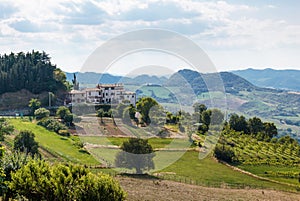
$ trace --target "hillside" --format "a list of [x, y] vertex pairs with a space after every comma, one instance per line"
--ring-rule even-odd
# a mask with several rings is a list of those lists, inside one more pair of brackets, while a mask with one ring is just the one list
[[261, 87], [266, 87], [280, 89], [285, 89], [295, 91], [300, 91], [300, 81], [299, 79], [300, 75], [300, 71], [298, 70], [276, 70], [268, 68], [267, 69], [259, 70], [248, 68], [250, 69], [232, 71], [233, 73], [242, 77], [254, 84]]
[[[191, 87], [197, 95], [204, 92], [208, 92], [206, 85], [204, 80], [210, 80], [211, 76], [212, 77], [217, 75], [214, 73], [208, 74], [204, 74], [194, 71], [186, 69], [179, 71], [171, 76], [165, 84], [165, 86], [176, 86], [178, 87], [186, 85], [190, 85]], [[228, 72], [222, 72], [219, 74], [224, 84], [225, 92], [235, 94], [240, 92], [241, 91], [251, 91], [255, 89], [259, 90], [259, 88], [255, 86], [245, 79], [232, 73]]]

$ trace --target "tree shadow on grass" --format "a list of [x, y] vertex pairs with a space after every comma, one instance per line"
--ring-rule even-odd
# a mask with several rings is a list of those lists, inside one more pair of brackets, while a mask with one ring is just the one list
[[123, 173], [118, 174], [125, 177], [127, 177], [139, 179], [143, 179], [156, 180], [160, 180], [160, 178], [152, 175], [146, 174], [148, 173], [144, 174], [137, 174]]

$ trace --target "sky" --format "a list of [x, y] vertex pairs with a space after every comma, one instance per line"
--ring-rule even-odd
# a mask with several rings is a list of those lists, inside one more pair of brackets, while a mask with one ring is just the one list
[[[300, 69], [300, 11], [300, 1], [288, 0], [253, 0], [249, 1], [243, 0], [214, 1], [174, 0], [151, 0], [147, 1], [135, 0], [106, 1], [84, 0], [0, 0], [0, 54], [14, 52], [38, 50], [48, 53], [53, 63], [63, 70], [69, 72], [82, 71], [83, 65], [94, 51], [108, 41], [125, 33], [143, 29], [153, 28], [167, 30], [181, 35], [197, 44], [207, 55], [214, 65], [216, 71], [226, 71], [250, 68], [261, 69], [265, 68], [284, 69]], [[122, 57], [105, 71], [115, 74], [133, 74], [152, 66], [161, 66], [163, 70], [154, 70], [153, 74], [166, 73], [183, 68], [192, 68], [189, 63], [173, 55], [155, 51], [151, 52], [139, 51]]]

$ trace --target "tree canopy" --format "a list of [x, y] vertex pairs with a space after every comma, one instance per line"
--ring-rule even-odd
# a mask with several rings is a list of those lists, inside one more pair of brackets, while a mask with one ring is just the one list
[[27, 154], [31, 154], [32, 156], [36, 154], [38, 154], [38, 144], [35, 140], [34, 138], [35, 136], [31, 131], [25, 130], [24, 131], [20, 131], [20, 133], [15, 137], [14, 142], [14, 149], [19, 151], [24, 152]]
[[28, 107], [29, 105], [31, 115], [34, 115], [35, 109], [36, 111], [39, 107], [40, 109], [41, 103], [38, 99], [32, 98], [29, 102]]
[[132, 169], [135, 168], [137, 174], [142, 174], [143, 170], [147, 170], [154, 169], [154, 165], [153, 158], [155, 155], [152, 147], [148, 142], [148, 140], [144, 139], [134, 138], [130, 138], [129, 140], [124, 142], [121, 147], [123, 151], [118, 153], [115, 163], [117, 167], [120, 167]]
[[73, 125], [74, 116], [73, 115], [70, 111], [68, 107], [62, 106], [61, 106], [57, 109], [56, 116], [63, 120], [64, 123], [69, 126]]
[[65, 73], [58, 68], [50, 62], [50, 58], [45, 52], [33, 51], [25, 53], [21, 52], [16, 54], [15, 53], [0, 55], [0, 94], [7, 92], [14, 92], [18, 91], [22, 89], [26, 89], [31, 92], [35, 94], [40, 93], [44, 91], [50, 91], [54, 92], [60, 89], [66, 90], [66, 78]]
[[151, 118], [150, 120], [149, 113], [150, 111], [153, 106], [157, 106], [158, 105], [157, 101], [150, 97], [143, 97], [137, 102], [136, 107], [138, 111], [139, 111], [142, 116], [142, 121], [148, 125], [151, 123]]
[[40, 108], [36, 110], [35, 109], [34, 115], [38, 121], [39, 120], [50, 116], [50, 111], [45, 108]]
[[245, 133], [245, 134], [249, 134], [254, 135], [257, 139], [262, 140], [268, 141], [278, 134], [277, 128], [274, 123], [268, 122], [262, 122], [260, 118], [256, 117], [250, 118], [248, 121], [244, 116], [240, 116], [236, 114], [232, 114], [229, 121], [229, 126], [232, 130]]

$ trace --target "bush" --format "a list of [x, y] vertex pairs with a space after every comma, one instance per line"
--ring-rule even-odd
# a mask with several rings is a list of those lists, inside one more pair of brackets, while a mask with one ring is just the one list
[[58, 134], [62, 136], [68, 136], [66, 137], [70, 136], [70, 132], [69, 134], [68, 130], [60, 130], [59, 129]]
[[223, 161], [228, 162], [230, 163], [234, 161], [235, 155], [233, 149], [231, 147], [224, 145], [217, 144], [214, 150], [214, 156], [218, 159]]
[[14, 142], [14, 150], [15, 150], [19, 151], [24, 152], [27, 154], [31, 154], [32, 156], [36, 154], [38, 154], [38, 144], [34, 139], [35, 135], [30, 131], [24, 130], [26, 131], [20, 131], [20, 133], [15, 137]]
[[47, 117], [49, 117], [50, 113], [50, 111], [44, 108], [40, 108], [36, 110], [35, 109], [34, 115], [38, 121], [39, 120]]
[[22, 196], [30, 200], [82, 200], [125, 200], [125, 193], [117, 182], [107, 175], [101, 174], [93, 174], [88, 170], [81, 166], [73, 165], [65, 165], [59, 164], [51, 165], [47, 162], [39, 160], [31, 160], [31, 161], [14, 173], [12, 173], [12, 180], [9, 185], [12, 191], [16, 192], [15, 196]]
[[48, 118], [44, 119], [43, 119], [37, 123], [39, 125], [44, 127], [48, 130], [53, 131], [57, 133], [59, 133], [59, 130], [67, 130], [68, 128], [57, 120]]

